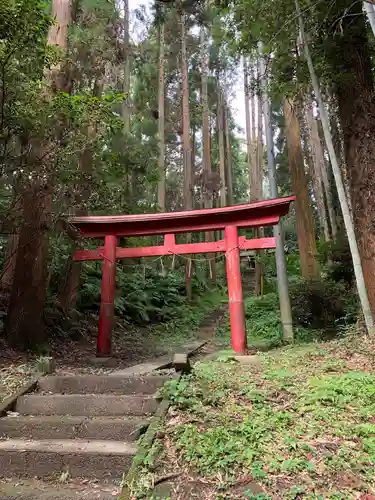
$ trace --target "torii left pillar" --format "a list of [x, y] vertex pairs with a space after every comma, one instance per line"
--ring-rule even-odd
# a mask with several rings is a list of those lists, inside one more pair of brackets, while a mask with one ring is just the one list
[[97, 357], [107, 357], [111, 356], [112, 350], [112, 333], [114, 321], [114, 304], [116, 284], [116, 257], [117, 237], [112, 235], [105, 236], [104, 251], [103, 257], [104, 257], [102, 276], [101, 295], [101, 301], [97, 345]]

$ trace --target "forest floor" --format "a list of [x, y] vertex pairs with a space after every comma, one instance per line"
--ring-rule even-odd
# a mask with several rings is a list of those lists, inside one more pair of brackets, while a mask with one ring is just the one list
[[[351, 337], [343, 340], [285, 348], [258, 355], [259, 363], [241, 364], [226, 354], [213, 361], [202, 361], [196, 364], [194, 375], [184, 380], [171, 394], [175, 404], [169, 411], [164, 430], [153, 448], [164, 450], [159, 459], [147, 467], [138, 486], [143, 495], [138, 498], [205, 499], [337, 499], [375, 499], [374, 465], [375, 461], [375, 340]], [[151, 487], [160, 484], [155, 490]]]
[[166, 389], [173, 403], [164, 424], [145, 464], [133, 498], [164, 499], [258, 499], [352, 499], [375, 500], [375, 340], [353, 332], [336, 341], [308, 343], [275, 349], [252, 356], [249, 364], [239, 364], [229, 351], [222, 351], [216, 359], [203, 359], [195, 364], [194, 373]]
[[39, 346], [37, 352], [19, 352], [8, 348], [5, 341], [0, 339], [0, 403], [7, 397], [14, 393], [23, 385], [33, 378], [43, 367], [46, 357], [52, 357], [56, 365], [56, 374], [69, 374], [90, 373], [103, 374], [149, 360], [173, 352], [176, 347], [188, 342], [196, 340], [201, 324], [210, 313], [218, 309], [226, 302], [225, 297], [222, 293], [216, 290], [199, 297], [195, 303], [181, 305], [173, 317], [166, 322], [140, 327], [124, 324], [118, 317], [113, 336], [113, 364], [107, 368], [95, 366], [89, 363], [89, 359], [95, 356], [98, 318], [95, 316], [83, 317], [73, 325], [72, 331], [65, 331], [52, 335], [52, 339], [47, 345]]

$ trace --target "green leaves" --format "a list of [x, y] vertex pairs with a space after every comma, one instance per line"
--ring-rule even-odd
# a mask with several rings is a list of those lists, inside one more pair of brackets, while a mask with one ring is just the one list
[[46, 37], [49, 26], [51, 22], [51, 18], [46, 14], [45, 7], [45, 2], [40, 0], [22, 0], [15, 2], [12, 0], [3, 0], [0, 6], [0, 65], [9, 62], [10, 58], [26, 49], [29, 51], [36, 50], [38, 51], [46, 45]]

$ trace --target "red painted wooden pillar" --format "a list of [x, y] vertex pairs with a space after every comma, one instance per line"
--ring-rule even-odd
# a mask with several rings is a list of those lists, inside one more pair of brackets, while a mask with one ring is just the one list
[[244, 353], [247, 348], [247, 341], [245, 323], [244, 305], [243, 298], [241, 278], [239, 241], [238, 234], [238, 228], [233, 225], [225, 227], [226, 257], [226, 264], [228, 285], [229, 305], [230, 317], [231, 339], [233, 350], [239, 353]]
[[111, 355], [112, 341], [112, 333], [114, 318], [114, 304], [116, 280], [116, 257], [117, 237], [112, 235], [105, 236], [103, 269], [102, 273], [101, 296], [100, 316], [99, 321], [97, 344], [97, 357], [106, 357]]

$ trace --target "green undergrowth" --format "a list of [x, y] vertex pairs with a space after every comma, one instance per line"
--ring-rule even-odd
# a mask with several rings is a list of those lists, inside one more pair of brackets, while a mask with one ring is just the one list
[[150, 322], [149, 324], [141, 326], [123, 322], [121, 318], [116, 317], [116, 326], [114, 334], [114, 343], [117, 347], [118, 352], [125, 352], [133, 361], [150, 357], [154, 357], [175, 351], [176, 347], [200, 339], [199, 332], [200, 327], [209, 315], [224, 305], [227, 301], [225, 290], [220, 288], [216, 288], [212, 290], [207, 289], [204, 293], [195, 297], [193, 301], [189, 303], [186, 300], [178, 305], [168, 319], [155, 324]]
[[[218, 286], [211, 290], [207, 288], [194, 296], [193, 301], [189, 302], [185, 299], [179, 301], [171, 312], [160, 321], [155, 323], [150, 322], [141, 325], [129, 322], [120, 315], [115, 315], [115, 325], [113, 335], [113, 343], [117, 356], [126, 361], [133, 364], [174, 351], [176, 347], [198, 339], [200, 326], [204, 320], [227, 302], [227, 295], [224, 288]], [[36, 347], [35, 351], [41, 355], [51, 355], [57, 358], [63, 357], [66, 362], [78, 359], [79, 356], [87, 357], [87, 346], [95, 343], [99, 313], [91, 312], [85, 315], [81, 313], [68, 323], [65, 316], [53, 317], [54, 340]]]
[[[278, 293], [269, 293], [261, 297], [251, 296], [245, 299], [244, 303], [245, 309], [245, 316], [248, 345], [250, 349], [265, 351], [282, 345], [282, 338], [283, 332], [280, 317]], [[219, 346], [224, 347], [230, 345], [230, 327], [229, 316], [217, 330], [217, 338]], [[301, 327], [294, 327], [294, 333], [297, 341], [311, 340], [320, 338], [321, 334], [320, 330], [313, 330]]]
[[[297, 280], [290, 286], [291, 305], [294, 328], [294, 339], [296, 343], [324, 340], [342, 334], [356, 319], [358, 312], [356, 293], [350, 291], [341, 283], [336, 283], [319, 281], [315, 282], [308, 282], [301, 280]], [[244, 299], [246, 328], [248, 343], [248, 347], [255, 350], [266, 351], [273, 348], [283, 346], [283, 333], [280, 315], [279, 298], [277, 292], [271, 291], [261, 297], [251, 296]], [[218, 330], [217, 335], [219, 346], [230, 346], [230, 328], [229, 316]]]
[[[151, 324], [165, 323], [174, 318], [177, 312], [186, 302], [186, 294], [185, 271], [183, 267], [173, 271], [162, 270], [149, 265], [129, 266], [118, 264], [116, 272], [116, 282], [115, 313], [125, 324], [143, 326]], [[79, 292], [77, 306], [80, 311], [87, 313], [91, 311], [96, 312], [100, 311], [101, 289], [101, 267], [95, 262], [85, 263], [84, 269], [85, 275]], [[197, 268], [191, 278], [192, 296], [196, 297], [205, 296], [210, 292], [207, 280], [201, 269]]]
[[191, 303], [185, 302], [179, 305], [174, 312], [171, 318], [166, 322], [155, 325], [149, 325], [147, 329], [150, 336], [160, 347], [168, 348], [172, 348], [185, 342], [196, 339], [196, 334], [202, 322], [209, 314], [217, 309], [227, 301], [225, 290], [217, 289], [212, 290], [208, 290], [203, 294], [198, 297]]
[[[374, 467], [375, 462], [375, 392], [374, 341], [359, 336], [350, 336], [335, 341], [286, 347], [258, 355], [260, 362], [244, 366], [224, 355], [216, 361], [204, 361], [197, 363], [193, 374], [185, 377], [179, 383], [171, 381], [165, 389], [174, 406], [165, 424], [164, 454], [159, 460], [164, 466], [162, 473], [155, 468], [147, 473], [155, 476], [177, 471], [179, 478], [173, 487], [177, 488], [192, 478], [202, 486], [202, 498], [230, 499], [235, 498], [272, 499], [353, 499], [375, 491]], [[142, 492], [143, 498], [157, 498], [154, 494]]]

